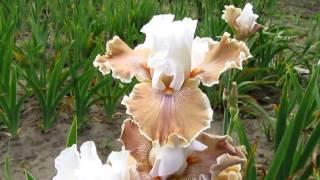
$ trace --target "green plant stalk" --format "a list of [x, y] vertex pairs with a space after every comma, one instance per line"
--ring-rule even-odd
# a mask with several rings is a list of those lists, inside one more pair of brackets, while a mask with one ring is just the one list
[[25, 180], [35, 180], [37, 179], [33, 177], [32, 174], [25, 169], [24, 172], [25, 176]]
[[66, 147], [70, 147], [74, 144], [77, 144], [78, 134], [78, 125], [77, 121], [78, 122], [76, 117], [74, 117], [70, 128], [69, 131], [67, 140], [66, 145]]
[[245, 146], [246, 150], [248, 153], [247, 158], [248, 160], [246, 170], [246, 176], [245, 174], [246, 179], [256, 179], [255, 155], [256, 150], [251, 148], [250, 144], [239, 116], [238, 99], [238, 90], [237, 83], [233, 82], [231, 87], [230, 94], [228, 100], [228, 110], [230, 114], [230, 124], [227, 133], [230, 134], [236, 129], [241, 144]]
[[295, 173], [299, 170], [303, 168], [303, 167], [307, 162], [309, 158], [310, 157], [311, 157], [313, 151], [320, 141], [320, 123], [319, 119], [316, 126], [313, 130], [308, 141], [304, 147], [302, 152], [301, 155], [296, 158], [297, 159], [293, 165], [291, 169], [290, 175], [291, 174]]
[[[311, 161], [304, 170], [300, 177], [299, 176], [300, 180], [305, 180], [309, 179], [309, 176], [317, 169], [319, 169], [320, 165], [319, 163], [315, 164], [314, 165]], [[320, 162], [320, 154], [318, 154], [316, 158], [316, 162]]]
[[286, 121], [288, 117], [288, 97], [287, 93], [288, 83], [286, 82], [282, 91], [282, 93], [280, 101], [280, 106], [278, 111], [278, 115], [276, 127], [275, 142], [275, 153], [280, 143], [282, 138], [285, 131], [286, 123]]

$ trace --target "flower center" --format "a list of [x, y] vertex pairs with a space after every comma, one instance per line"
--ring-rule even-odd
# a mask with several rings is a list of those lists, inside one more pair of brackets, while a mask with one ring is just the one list
[[169, 87], [166, 87], [164, 90], [165, 95], [172, 95], [174, 93], [174, 89]]

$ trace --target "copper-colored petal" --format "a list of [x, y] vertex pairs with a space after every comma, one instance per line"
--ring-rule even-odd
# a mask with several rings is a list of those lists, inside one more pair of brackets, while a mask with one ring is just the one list
[[260, 29], [264, 28], [264, 26], [260, 24], [256, 23], [258, 24], [255, 24], [253, 28], [251, 33], [253, 34], [259, 31]]
[[132, 120], [128, 119], [123, 122], [122, 127], [122, 131], [120, 136], [120, 140], [124, 146], [126, 150], [130, 151], [131, 156], [137, 161], [137, 170], [140, 172], [144, 172], [144, 173], [148, 172], [152, 168], [149, 162], [149, 154], [152, 148], [152, 142], [147, 139], [139, 132], [139, 128], [137, 124]]
[[122, 103], [127, 106], [127, 113], [133, 116], [134, 120], [139, 124], [140, 129], [146, 137], [155, 142], [159, 142], [161, 144], [175, 144], [180, 143], [181, 146], [186, 146], [202, 131], [208, 128], [212, 119], [212, 110], [208, 98], [198, 87], [199, 81], [188, 79], [179, 91], [160, 91], [152, 88], [150, 82], [146, 82], [137, 84], [129, 96], [124, 98]]
[[207, 53], [205, 58], [202, 64], [191, 72], [191, 76], [197, 76], [201, 79], [202, 83], [206, 86], [211, 86], [218, 83], [219, 79], [219, 75], [225, 71], [231, 68], [235, 68], [242, 69], [242, 62], [251, 56], [248, 48], [244, 42], [229, 38], [230, 34], [225, 33], [221, 38], [220, 42], [212, 45], [210, 49]]
[[261, 29], [265, 28], [264, 27], [263, 25], [256, 23], [250, 31], [245, 31], [239, 28], [236, 29], [239, 29], [235, 32], [237, 32], [236, 35], [236, 39], [239, 40], [245, 41], [247, 39], [251, 36], [253, 35]]
[[212, 166], [210, 169], [212, 179], [221, 180], [225, 180], [223, 179], [230, 180], [240, 180], [238, 179], [239, 175], [241, 178], [240, 170], [241, 172], [241, 163], [243, 163], [247, 160], [246, 159], [236, 156], [232, 156], [228, 154], [223, 154], [217, 158], [217, 164], [212, 165]]
[[[190, 180], [201, 177], [205, 179], [206, 176], [211, 176], [211, 170], [214, 172], [220, 172], [231, 165], [232, 165], [246, 161], [245, 156], [241, 147], [234, 147], [229, 141], [232, 139], [228, 136], [218, 136], [212, 135], [205, 133], [201, 133], [197, 139], [199, 141], [209, 147], [205, 150], [200, 152], [194, 152], [189, 155], [187, 159], [188, 166], [183, 174], [178, 178], [181, 179]], [[223, 161], [225, 156], [230, 157], [230, 159], [235, 161], [229, 161], [229, 159]]]
[[102, 56], [98, 54], [94, 62], [94, 66], [99, 68], [99, 69], [104, 75], [109, 73], [111, 69], [112, 73], [113, 78], [120, 79], [124, 83], [132, 82], [131, 81], [134, 76], [140, 81], [148, 80], [151, 79], [150, 71], [147, 65], [147, 62], [149, 54], [149, 50], [144, 48], [140, 48], [132, 49], [124, 42], [116, 35], [112, 40], [108, 41], [106, 45], [106, 54]]

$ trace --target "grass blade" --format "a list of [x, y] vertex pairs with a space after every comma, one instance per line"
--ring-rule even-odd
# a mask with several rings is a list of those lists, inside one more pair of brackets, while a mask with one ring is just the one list
[[3, 168], [3, 171], [4, 175], [3, 173], [4, 177], [4, 180], [12, 180], [11, 173], [10, 165], [10, 161], [8, 157], [5, 159], [5, 160]]
[[278, 116], [276, 124], [275, 141], [275, 151], [276, 151], [280, 143], [282, 138], [285, 131], [286, 123], [286, 121], [288, 117], [288, 98], [287, 93], [288, 83], [286, 82], [282, 91], [282, 93], [280, 101], [280, 106], [278, 112]]
[[67, 140], [66, 147], [69, 147], [73, 145], [73, 144], [77, 144], [77, 135], [78, 137], [77, 132], [77, 119], [78, 118], [74, 117], [72, 124], [69, 131]]
[[319, 144], [320, 140], [320, 121], [318, 121], [317, 125], [313, 130], [311, 135], [307, 143], [304, 147], [304, 149], [301, 155], [298, 159], [298, 160], [294, 167], [293, 165], [293, 171], [290, 173], [294, 173], [296, 172], [304, 166], [309, 158], [309, 156], [310, 158], [315, 147]]
[[33, 177], [31, 173], [26, 170], [24, 170], [25, 175], [25, 179], [28, 180], [35, 180], [37, 179]]

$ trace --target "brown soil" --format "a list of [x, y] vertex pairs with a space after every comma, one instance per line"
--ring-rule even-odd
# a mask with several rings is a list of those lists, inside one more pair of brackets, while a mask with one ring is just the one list
[[[67, 134], [71, 124], [71, 120], [70, 113], [65, 112], [61, 112], [58, 119], [59, 119], [55, 126], [47, 133], [43, 133], [40, 128], [39, 125], [41, 117], [39, 108], [35, 99], [31, 98], [26, 102], [25, 107], [21, 115], [23, 121], [19, 136], [19, 138], [14, 140], [9, 141], [9, 137], [2, 134], [0, 137], [0, 166], [2, 167], [7, 156], [11, 161], [11, 169], [13, 177], [13, 180], [19, 180], [24, 179], [24, 169], [26, 169], [32, 173], [38, 180], [52, 179], [56, 172], [54, 166], [54, 160], [65, 146]], [[90, 109], [88, 126], [79, 132], [79, 145], [86, 141], [91, 140], [95, 142], [100, 156], [103, 161], [105, 161], [109, 152], [112, 150], [120, 150], [120, 145], [117, 139], [119, 136], [122, 121], [127, 117], [124, 113], [124, 107], [119, 107], [118, 111], [115, 115], [112, 122], [107, 122], [102, 107], [94, 106]], [[257, 163], [266, 165], [270, 158], [272, 153], [272, 143], [268, 142], [265, 137], [259, 126], [259, 121], [253, 120], [244, 120], [248, 135], [253, 143], [258, 142], [258, 158]], [[222, 115], [219, 113], [215, 113], [212, 128], [208, 130], [209, 133], [222, 134]], [[1, 170], [0, 171], [0, 180], [3, 175]], [[10, 149], [8, 153], [8, 148]]]

